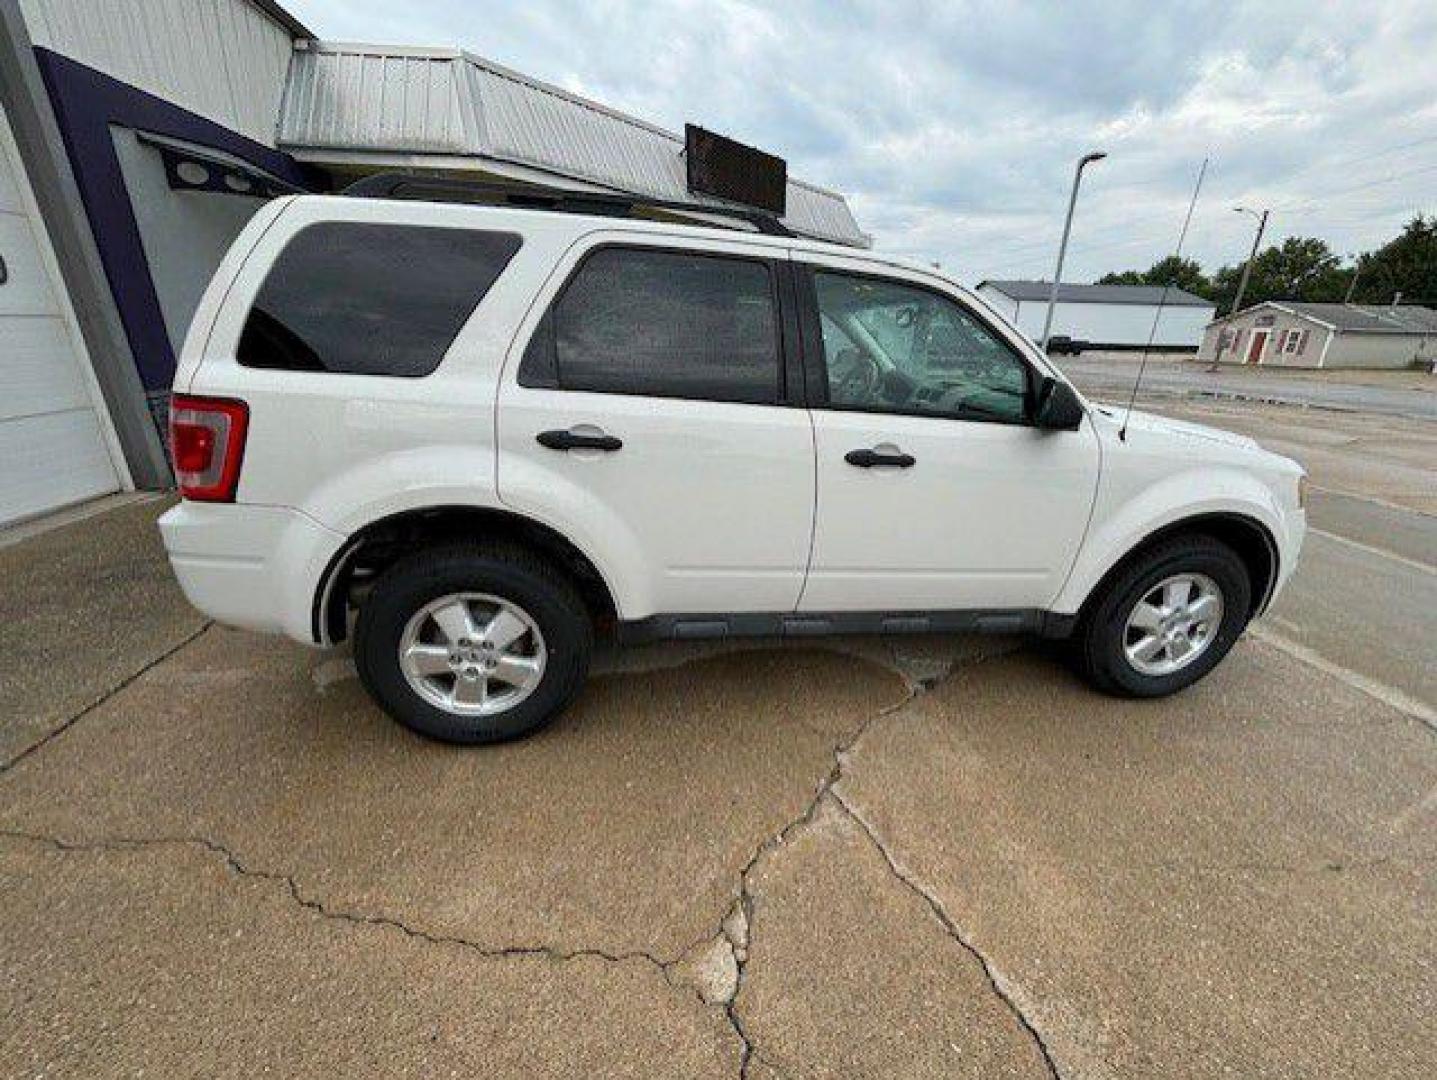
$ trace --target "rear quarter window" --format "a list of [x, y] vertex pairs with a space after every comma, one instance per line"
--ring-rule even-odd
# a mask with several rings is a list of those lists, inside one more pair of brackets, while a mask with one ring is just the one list
[[240, 365], [257, 368], [420, 378], [434, 371], [465, 322], [519, 249], [520, 237], [510, 233], [374, 223], [333, 222], [310, 225], [298, 232], [275, 260], [246, 319], [236, 356]]

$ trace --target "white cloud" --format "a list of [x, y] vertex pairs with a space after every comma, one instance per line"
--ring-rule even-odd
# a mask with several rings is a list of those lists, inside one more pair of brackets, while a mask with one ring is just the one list
[[786, 156], [794, 174], [847, 193], [861, 223], [884, 249], [940, 262], [970, 278], [1049, 274], [1075, 157], [1097, 145], [1111, 153], [1086, 179], [1067, 273], [1075, 279], [1152, 262], [1172, 249], [1201, 159], [1212, 159], [1188, 249], [1210, 267], [1242, 257], [1250, 237], [1249, 220], [1229, 210], [1236, 203], [1274, 207], [1271, 235], [1321, 235], [1341, 251], [1355, 251], [1388, 239], [1414, 211], [1436, 212], [1437, 152], [1437, 6], [1422, 0], [1386, 0], [1380, 5], [1261, 0], [1229, 4], [1158, 5], [1145, 2], [1013, 4], [990, 0], [937, 3], [681, 0], [474, 4], [458, 0], [413, 0], [402, 7], [351, 0], [289, 0], [294, 12], [325, 38], [459, 46], [674, 129], [690, 119]]

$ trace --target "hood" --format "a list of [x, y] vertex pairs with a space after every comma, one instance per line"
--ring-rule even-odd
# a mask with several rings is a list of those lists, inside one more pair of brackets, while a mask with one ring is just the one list
[[[1128, 422], [1129, 432], [1149, 433], [1161, 436], [1170, 436], [1248, 449], [1260, 449], [1260, 445], [1252, 438], [1213, 427], [1169, 418], [1133, 409]], [[1117, 406], [1095, 405], [1094, 409], [1109, 420], [1115, 433], [1122, 426], [1125, 409]]]

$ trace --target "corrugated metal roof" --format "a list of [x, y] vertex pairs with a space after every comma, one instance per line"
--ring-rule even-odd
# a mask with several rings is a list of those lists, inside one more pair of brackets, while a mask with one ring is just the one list
[[[1162, 302], [1166, 291], [1165, 306], [1214, 307], [1213, 302], [1176, 287], [1114, 285], [1097, 285], [1060, 283], [1058, 293], [1058, 302], [1145, 305], [1154, 306]], [[981, 283], [979, 288], [992, 287], [1015, 301], [1048, 301], [1052, 287], [1052, 282], [1025, 280], [989, 280]]]
[[[308, 42], [297, 42], [280, 113], [277, 144], [290, 150], [353, 150], [476, 157], [517, 164], [633, 194], [719, 207], [723, 203], [687, 192], [682, 137], [464, 52]], [[785, 222], [795, 233], [851, 245], [869, 246], [842, 196], [790, 178]]]
[[1437, 334], [1437, 310], [1419, 305], [1358, 305], [1354, 304], [1281, 301], [1271, 302], [1271, 306], [1311, 318], [1335, 327], [1342, 332], [1413, 334]]

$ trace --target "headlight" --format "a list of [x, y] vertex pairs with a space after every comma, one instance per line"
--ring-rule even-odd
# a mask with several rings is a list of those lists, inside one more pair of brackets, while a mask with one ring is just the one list
[[1303, 474], [1298, 477], [1297, 492], [1297, 500], [1299, 508], [1306, 509], [1310, 487], [1310, 482], [1307, 474]]

